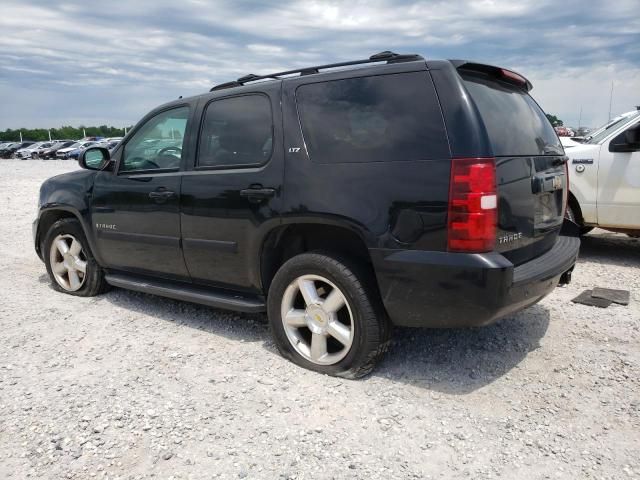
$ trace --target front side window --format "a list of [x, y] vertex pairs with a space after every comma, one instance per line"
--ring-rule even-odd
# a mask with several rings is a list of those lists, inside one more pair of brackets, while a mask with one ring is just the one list
[[180, 167], [184, 138], [189, 111], [189, 107], [180, 107], [159, 113], [147, 121], [133, 136], [127, 143], [124, 148], [123, 158], [120, 170], [127, 172], [142, 170], [176, 169]]
[[265, 163], [271, 156], [273, 139], [272, 116], [270, 101], [266, 96], [258, 94], [226, 98], [214, 101], [207, 106], [205, 113], [198, 151], [198, 167], [232, 167], [258, 165]]
[[425, 72], [406, 73], [355, 78], [303, 85], [297, 89], [296, 94], [299, 115], [305, 140], [312, 161], [320, 163], [411, 161], [448, 158], [449, 150], [441, 114], [432, 82]]

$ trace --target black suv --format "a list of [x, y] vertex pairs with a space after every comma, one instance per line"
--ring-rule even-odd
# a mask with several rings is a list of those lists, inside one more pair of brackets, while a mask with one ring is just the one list
[[20, 142], [16, 142], [2, 149], [0, 152], [1, 157], [7, 159], [11, 158], [16, 151], [30, 146], [34, 144], [34, 141], [24, 141]]
[[251, 75], [212, 88], [209, 93], [168, 103], [147, 114], [111, 154], [106, 148], [88, 148], [78, 160], [85, 169], [49, 179], [41, 186], [38, 217], [34, 224], [35, 247], [58, 291], [87, 297], [102, 292], [109, 285], [244, 312], [267, 312], [276, 345], [284, 356], [311, 370], [351, 378], [368, 374], [389, 345], [391, 325], [422, 327], [482, 326], [536, 303], [561, 283], [569, 282], [580, 244], [569, 224], [562, 225], [567, 197], [566, 159], [561, 144], [541, 109], [528, 94], [532, 84], [519, 74], [502, 68], [462, 61], [428, 61], [419, 56], [384, 52], [367, 59], [260, 76]]

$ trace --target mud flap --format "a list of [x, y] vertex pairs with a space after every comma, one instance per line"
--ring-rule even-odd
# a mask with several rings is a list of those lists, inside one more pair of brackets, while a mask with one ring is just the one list
[[560, 235], [564, 236], [575, 237], [580, 237], [580, 226], [571, 220], [565, 217], [561, 228]]

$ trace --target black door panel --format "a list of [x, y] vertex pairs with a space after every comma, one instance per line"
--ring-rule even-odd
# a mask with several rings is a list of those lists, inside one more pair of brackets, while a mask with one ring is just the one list
[[263, 236], [280, 222], [281, 188], [283, 177], [283, 155], [280, 107], [280, 84], [272, 84], [250, 93], [220, 98], [216, 95], [204, 100], [201, 109], [203, 117], [198, 154], [191, 171], [183, 174], [181, 196], [181, 223], [184, 258], [193, 282], [258, 293], [261, 287], [259, 253]]
[[270, 181], [274, 185], [281, 183], [281, 170], [269, 166], [264, 168], [232, 173], [219, 171], [199, 172], [183, 176], [181, 217], [184, 256], [193, 281], [199, 283], [211, 284], [224, 287], [254, 290], [259, 288], [250, 272], [258, 259], [254, 256], [260, 245], [255, 244], [257, 238], [262, 238], [258, 230], [267, 230], [270, 225], [278, 222], [281, 199], [277, 194], [257, 202], [240, 194], [253, 180]]
[[189, 277], [182, 253], [180, 237], [180, 217], [181, 163], [192, 157], [193, 146], [190, 139], [190, 118], [196, 110], [185, 104], [151, 113], [143, 119], [114, 155], [116, 165], [115, 172], [99, 172], [96, 176], [92, 201], [92, 219], [102, 260], [108, 268], [188, 281]]
[[[110, 268], [189, 279], [180, 248], [179, 197], [181, 178], [179, 173], [150, 176], [119, 176], [109, 172], [101, 172], [96, 176], [92, 206], [93, 229], [95, 227], [98, 246], [104, 260]], [[151, 193], [173, 192], [173, 195], [150, 198]]]

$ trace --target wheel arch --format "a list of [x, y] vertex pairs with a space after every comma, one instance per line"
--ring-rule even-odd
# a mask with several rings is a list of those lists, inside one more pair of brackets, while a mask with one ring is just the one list
[[36, 252], [41, 259], [43, 253], [42, 245], [45, 236], [53, 224], [59, 220], [66, 218], [71, 218], [77, 220], [82, 228], [94, 258], [99, 262], [97, 254], [91, 233], [88, 229], [79, 212], [73, 208], [68, 206], [58, 205], [42, 209], [39, 215], [34, 239]]
[[580, 203], [578, 199], [571, 189], [568, 193], [568, 202], [569, 206], [576, 215], [579, 224], [584, 224], [584, 219]]
[[353, 226], [338, 222], [319, 223], [315, 221], [302, 221], [281, 225], [270, 230], [264, 238], [259, 253], [260, 277], [263, 292], [267, 293], [273, 278], [280, 266], [295, 255], [312, 251], [321, 251], [348, 256], [373, 271], [366, 238], [358, 229]]

